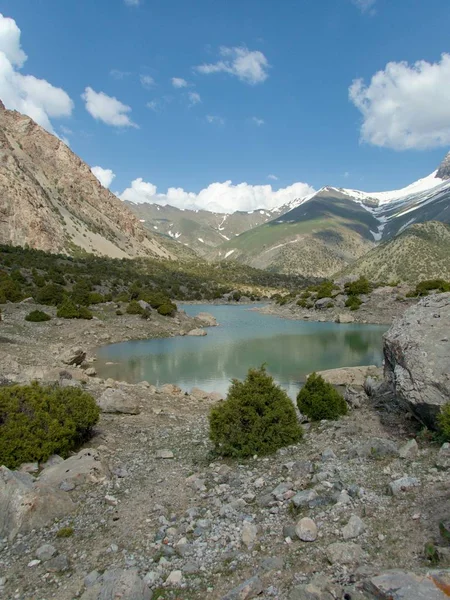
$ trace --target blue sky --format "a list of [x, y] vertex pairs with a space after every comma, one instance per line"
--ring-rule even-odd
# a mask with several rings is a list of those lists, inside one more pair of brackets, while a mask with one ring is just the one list
[[[9, 22], [0, 27], [0, 52], [12, 66], [13, 75], [0, 63], [0, 94], [8, 107], [25, 110], [70, 143], [71, 148], [89, 164], [113, 171], [112, 191], [122, 192], [128, 187], [130, 199], [164, 201], [167, 188], [181, 188], [168, 194], [175, 204], [231, 208], [255, 208], [258, 202], [268, 205], [304, 191], [326, 185], [357, 188], [369, 191], [399, 188], [433, 171], [450, 147], [450, 55], [450, 2], [441, 0], [191, 0], [1, 0], [0, 13], [14, 20], [21, 37]], [[36, 81], [43, 80], [67, 93], [65, 97]], [[208, 186], [231, 180], [232, 184]], [[289, 191], [274, 194], [280, 188]]]

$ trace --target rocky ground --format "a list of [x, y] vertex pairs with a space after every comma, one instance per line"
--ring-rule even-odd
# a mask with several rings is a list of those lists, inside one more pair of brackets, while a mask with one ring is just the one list
[[[108, 341], [187, 331], [200, 324], [180, 314], [177, 321], [154, 316], [154, 322], [143, 322], [139, 317], [104, 315], [100, 321], [38, 324], [22, 322], [23, 306], [9, 305], [2, 323], [2, 358], [0, 374], [23, 380], [40, 369], [45, 380], [53, 377], [60, 385], [82, 387], [92, 393], [103, 411], [95, 435], [83, 451], [63, 462], [56, 456], [46, 465], [24, 465], [20, 473], [0, 468], [0, 597], [17, 600], [96, 600], [203, 599], [243, 600], [254, 598], [281, 600], [444, 600], [450, 593], [449, 501], [450, 497], [450, 447], [433, 443], [431, 436], [392, 405], [366, 395], [360, 387], [346, 390], [351, 412], [339, 421], [305, 425], [304, 440], [271, 456], [238, 462], [214, 456], [208, 439], [207, 412], [218, 398], [194, 389], [188, 396], [172, 385], [157, 390], [149, 382], [133, 385], [86, 375], [86, 370], [65, 363], [84, 361], [84, 351], [73, 351], [72, 344], [88, 351]], [[19, 373], [10, 372], [16, 361]]]
[[267, 314], [273, 314], [285, 318], [316, 321], [329, 321], [347, 323], [391, 324], [395, 318], [400, 316], [411, 306], [417, 303], [417, 298], [407, 298], [406, 294], [410, 289], [403, 286], [391, 287], [385, 287], [377, 288], [367, 295], [361, 295], [362, 304], [359, 309], [353, 311], [345, 307], [347, 296], [342, 293], [334, 298], [322, 299], [312, 308], [302, 308], [294, 301], [283, 306], [273, 303], [261, 307], [260, 311]]

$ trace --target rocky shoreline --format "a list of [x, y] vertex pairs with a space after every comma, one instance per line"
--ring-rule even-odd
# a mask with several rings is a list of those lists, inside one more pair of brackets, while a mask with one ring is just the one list
[[[450, 486], [450, 448], [436, 444], [395, 402], [379, 401], [373, 380], [368, 396], [361, 385], [378, 374], [369, 368], [345, 375], [330, 374], [336, 384], [352, 383], [345, 391], [351, 413], [337, 422], [305, 423], [304, 441], [267, 457], [237, 462], [214, 456], [208, 437], [207, 413], [218, 397], [195, 389], [189, 395], [171, 385], [156, 389], [149, 381], [134, 385], [87, 375], [88, 360], [99, 344], [143, 337], [180, 334], [202, 324], [180, 313], [175, 320], [153, 315], [149, 323], [131, 314], [118, 317], [107, 307], [99, 321], [27, 323], [22, 318], [33, 306], [8, 305], [2, 325], [1, 375], [24, 381], [36, 374], [65, 386], [83, 387], [95, 397], [103, 412], [93, 438], [85, 448], [66, 461], [54, 456], [46, 465], [25, 464], [19, 472], [0, 468], [0, 597], [28, 600], [55, 599], [112, 600], [119, 596], [126, 600], [175, 599], [270, 600], [365, 600], [372, 599], [445, 600], [450, 580], [449, 514]], [[443, 329], [448, 329], [448, 293], [420, 309]], [[414, 313], [404, 323], [414, 323]], [[391, 382], [398, 387], [402, 380]]]

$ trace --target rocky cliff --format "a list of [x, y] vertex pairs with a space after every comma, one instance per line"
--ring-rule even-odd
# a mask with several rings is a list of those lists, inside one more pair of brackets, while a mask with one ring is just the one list
[[30, 118], [15, 111], [8, 111], [0, 101], [0, 243], [31, 247], [46, 251], [72, 254], [83, 250], [87, 252], [115, 257], [152, 256], [169, 258], [171, 254], [157, 237], [145, 231], [137, 219], [122, 202], [100, 184], [87, 165], [60, 140], [43, 129]]
[[439, 178], [446, 180], [450, 179], [450, 152], [449, 152], [444, 159], [441, 164], [436, 174], [436, 177]]

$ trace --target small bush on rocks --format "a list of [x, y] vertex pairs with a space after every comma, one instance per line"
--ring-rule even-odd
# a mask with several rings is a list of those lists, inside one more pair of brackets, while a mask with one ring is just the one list
[[267, 374], [263, 365], [260, 369], [250, 369], [245, 381], [233, 380], [226, 401], [218, 405], [212, 409], [209, 417], [210, 429], [210, 439], [214, 443], [216, 451], [222, 455], [238, 458], [250, 457], [256, 454], [261, 455], [272, 453], [282, 447], [299, 442], [302, 437], [302, 429], [298, 422], [294, 406], [285, 392], [275, 384], [272, 377]]
[[60, 529], [59, 529], [55, 536], [58, 538], [67, 538], [71, 537], [74, 533], [74, 528], [72, 527], [64, 527]]
[[70, 298], [66, 298], [60, 306], [57, 311], [57, 318], [74, 319], [87, 319], [89, 320], [93, 318], [91, 311], [85, 306], [77, 306]]
[[157, 311], [160, 315], [165, 316], [173, 316], [177, 310], [177, 306], [173, 303], [170, 302], [162, 305], [157, 308]]
[[127, 314], [138, 315], [142, 315], [144, 311], [144, 310], [141, 306], [136, 300], [132, 300], [128, 305], [126, 309]]
[[438, 417], [438, 425], [443, 437], [445, 441], [450, 441], [450, 403], [446, 403], [443, 407]]
[[359, 297], [355, 296], [349, 296], [344, 305], [352, 311], [359, 310], [360, 306], [361, 306], [362, 302]]
[[297, 396], [297, 404], [300, 412], [308, 417], [311, 421], [319, 421], [323, 419], [333, 420], [339, 418], [339, 416], [347, 414], [347, 405], [345, 399], [335, 389], [332, 385], [328, 383], [319, 375], [313, 373], [308, 378], [305, 384]]
[[366, 294], [370, 293], [372, 287], [370, 283], [365, 276], [361, 276], [358, 280], [351, 282], [346, 283], [344, 287], [345, 291], [348, 295], [353, 295]]
[[45, 461], [54, 453], [65, 457], [90, 436], [93, 427], [98, 420], [100, 411], [93, 397], [77, 388], [62, 388], [55, 386], [43, 387], [36, 383], [26, 386], [6, 386], [0, 388], [0, 465], [5, 465], [10, 468], [15, 468], [24, 462]]
[[34, 322], [40, 322], [49, 321], [51, 318], [51, 316], [44, 312], [39, 310], [34, 310], [29, 313], [25, 316], [25, 320], [27, 321]]

